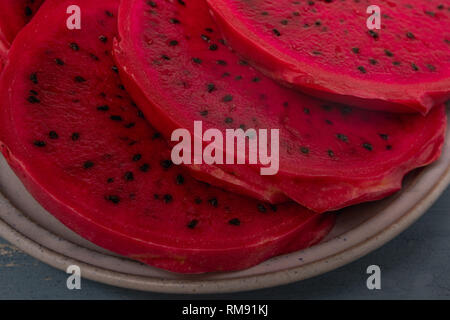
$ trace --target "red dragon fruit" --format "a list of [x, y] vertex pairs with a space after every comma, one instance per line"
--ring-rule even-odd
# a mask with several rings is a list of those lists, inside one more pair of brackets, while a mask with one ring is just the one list
[[354, 109], [311, 98], [284, 87], [255, 70], [226, 47], [216, 25], [211, 18], [205, 1], [122, 0], [119, 21], [119, 42], [115, 47], [115, 54], [125, 86], [155, 127], [168, 138], [176, 128], [188, 128], [193, 134], [194, 120], [202, 121], [204, 129], [217, 128], [225, 135], [225, 129], [249, 128], [280, 129], [280, 170], [276, 176], [261, 176], [257, 165], [193, 165], [196, 177], [216, 185], [273, 202], [287, 197], [317, 212], [333, 210], [361, 202], [380, 199], [400, 189], [403, 176], [412, 169], [429, 164], [439, 157], [444, 137], [446, 122], [445, 107], [439, 105], [425, 117], [413, 114], [402, 115]]
[[[365, 108], [401, 112], [420, 112], [425, 114], [432, 108], [450, 98], [450, 3], [442, 0], [417, 0], [343, 1], [339, 0], [289, 1], [261, 0], [208, 0], [209, 5], [227, 40], [231, 46], [266, 74], [288, 85], [322, 98], [330, 98], [336, 101]], [[368, 18], [377, 12], [367, 7], [376, 4], [381, 11], [381, 28], [370, 30], [367, 25]]]
[[[167, 143], [147, 122], [125, 90], [111, 55], [112, 43], [117, 31], [118, 0], [47, 0], [31, 23], [19, 34], [11, 49], [8, 62], [0, 79], [0, 142], [1, 150], [12, 167], [28, 189], [45, 208], [71, 229], [100, 246], [154, 266], [177, 272], [188, 273], [235, 270], [249, 267], [274, 256], [297, 250], [317, 243], [332, 228], [334, 216], [315, 214], [292, 202], [276, 206], [226, 192], [193, 179], [186, 168], [173, 165]], [[66, 25], [66, 8], [70, 5], [79, 5], [82, 15], [82, 30], [67, 30]]]
[[4, 58], [8, 49], [18, 32], [30, 21], [32, 17], [44, 1], [45, 0], [2, 0], [0, 3], [0, 60]]

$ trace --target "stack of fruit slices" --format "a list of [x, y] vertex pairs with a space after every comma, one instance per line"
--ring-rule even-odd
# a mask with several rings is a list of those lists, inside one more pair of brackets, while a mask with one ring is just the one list
[[[295, 17], [307, 16], [314, 4], [299, 1], [297, 11], [288, 3], [272, 13], [273, 1], [214, 1], [198, 0], [97, 0], [46, 0], [30, 23], [21, 30], [8, 50], [0, 80], [0, 147], [6, 159], [31, 193], [46, 209], [71, 229], [102, 247], [159, 268], [182, 273], [195, 273], [238, 270], [248, 268], [272, 257], [306, 248], [320, 242], [333, 226], [337, 210], [354, 204], [381, 199], [399, 190], [405, 173], [439, 159], [447, 123], [443, 100], [449, 97], [449, 52], [446, 41], [436, 46], [438, 52], [419, 63], [416, 56], [401, 50], [403, 62], [414, 57], [419, 70], [416, 83], [406, 90], [394, 69], [381, 66], [372, 80], [381, 82], [382, 74], [392, 80], [382, 84], [392, 96], [381, 94], [370, 100], [355, 90], [353, 99], [336, 87], [346, 88], [348, 84], [322, 81], [323, 69], [335, 67], [335, 62], [326, 55], [319, 63], [295, 54], [290, 57], [314, 70], [309, 81], [302, 76], [282, 77], [298, 67], [284, 62], [276, 51], [271, 57], [260, 54], [269, 44], [278, 48], [293, 40], [283, 38], [279, 27], [271, 27], [276, 42], [258, 27], [270, 25], [268, 16], [278, 20], [289, 11]], [[275, 175], [260, 175], [261, 165], [239, 164], [213, 164], [174, 165], [171, 156], [171, 133], [181, 127], [194, 135], [194, 121], [201, 121], [204, 129], [217, 129], [225, 135], [227, 129], [279, 129], [279, 172]], [[315, 79], [332, 94], [321, 100], [302, 93]], [[401, 101], [395, 98], [418, 87], [426, 105]], [[449, 8], [445, 7], [433, 16], [439, 18], [434, 27], [448, 27]], [[81, 29], [68, 29], [67, 21], [71, 14], [80, 16]], [[260, 19], [253, 13], [262, 12], [261, 25], [254, 23], [247, 31], [242, 23]], [[349, 70], [340, 80], [365, 81]], [[423, 63], [435, 66], [432, 74], [424, 74]], [[1, 20], [0, 25], [15, 25], [18, 21]], [[337, 45], [327, 40], [320, 48], [325, 54], [327, 45]], [[216, 18], [221, 11], [234, 18]], [[311, 43], [303, 42], [310, 50], [317, 50]], [[416, 1], [423, 8], [431, 1]], [[378, 101], [361, 105], [361, 99]], [[425, 36], [414, 29], [414, 38]], [[389, 27], [381, 31], [392, 37]], [[316, 2], [319, 13], [324, 2]], [[262, 42], [252, 41], [256, 33]], [[374, 106], [378, 111], [361, 108]], [[20, 1], [24, 9], [29, 1]], [[406, 109], [414, 112], [394, 113]]]

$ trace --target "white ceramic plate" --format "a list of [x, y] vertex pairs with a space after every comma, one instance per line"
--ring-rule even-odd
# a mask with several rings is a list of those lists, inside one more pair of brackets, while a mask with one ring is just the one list
[[0, 156], [0, 236], [29, 254], [57, 268], [64, 270], [70, 265], [77, 265], [81, 267], [83, 277], [112, 285], [141, 290], [170, 293], [212, 293], [242, 291], [290, 283], [312, 277], [334, 269], [353, 261], [386, 243], [408, 227], [426, 211], [450, 183], [450, 139], [447, 139], [443, 154], [440, 160], [427, 168], [412, 173], [405, 179], [404, 188], [400, 193], [382, 201], [357, 206], [343, 210], [339, 215], [336, 226], [323, 242], [306, 250], [275, 258], [250, 269], [238, 272], [188, 276], [169, 273], [116, 255], [98, 247], [80, 237], [61, 224], [40, 206], [28, 193], [9, 168], [4, 159]]

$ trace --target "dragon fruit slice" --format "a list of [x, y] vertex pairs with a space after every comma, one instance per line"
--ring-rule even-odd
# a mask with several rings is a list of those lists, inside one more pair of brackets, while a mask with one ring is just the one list
[[5, 56], [7, 51], [18, 32], [28, 23], [45, 0], [2, 0], [0, 3], [0, 56]]
[[400, 189], [403, 176], [412, 169], [429, 164], [439, 157], [446, 127], [445, 107], [439, 105], [426, 117], [413, 114], [404, 115], [353, 109], [308, 97], [279, 85], [252, 68], [224, 45], [216, 25], [211, 18], [205, 1], [168, 1], [122, 0], [119, 23], [120, 42], [115, 46], [115, 56], [122, 71], [122, 77], [126, 87], [155, 127], [168, 138], [176, 128], [186, 128], [194, 134], [194, 120], [202, 121], [204, 129], [217, 128], [225, 135], [225, 129], [249, 128], [280, 129], [280, 170], [276, 176], [261, 176], [257, 165], [198, 165], [194, 167], [196, 177], [219, 186], [274, 202], [287, 197], [317, 212], [333, 210], [361, 202], [380, 199]]
[[[288, 1], [284, 2], [268, 0], [207, 0], [215, 17], [231, 46], [268, 75], [284, 83], [316, 96], [364, 108], [397, 112], [420, 112], [425, 114], [432, 108], [450, 98], [450, 3], [439, 0], [380, 0], [375, 3], [368, 1]], [[381, 29], [368, 30], [367, 21], [371, 14], [365, 12], [374, 3], [381, 9]]]
[[[170, 160], [170, 150], [160, 134], [150, 127], [124, 89], [111, 55], [112, 41], [117, 31], [117, 11], [119, 1], [103, 0], [47, 0], [35, 18], [15, 40], [0, 82], [0, 95], [2, 102], [0, 113], [0, 143], [3, 154], [28, 189], [42, 205], [71, 229], [100, 246], [154, 266], [177, 272], [192, 273], [233, 270], [247, 268], [271, 257], [303, 248], [318, 242], [332, 228], [334, 215], [317, 215], [294, 203], [273, 206], [248, 198], [228, 193], [193, 179], [184, 167], [174, 166]], [[66, 26], [66, 8], [70, 5], [79, 5], [82, 13], [82, 30], [68, 30]]]

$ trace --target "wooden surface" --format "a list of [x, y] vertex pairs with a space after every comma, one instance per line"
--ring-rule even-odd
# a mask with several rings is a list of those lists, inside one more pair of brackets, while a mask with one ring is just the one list
[[[82, 279], [82, 290], [71, 291], [66, 288], [67, 274], [52, 268], [21, 252], [0, 238], [0, 299], [166, 299], [177, 298], [181, 299], [200, 298], [249, 299], [389, 299], [450, 299], [450, 187], [427, 213], [409, 229], [388, 244], [356, 262], [324, 275], [301, 282], [274, 288], [229, 295], [183, 296], [139, 292], [111, 287]], [[378, 291], [371, 291], [366, 288], [367, 267], [373, 264], [379, 265], [382, 273], [382, 289]]]

